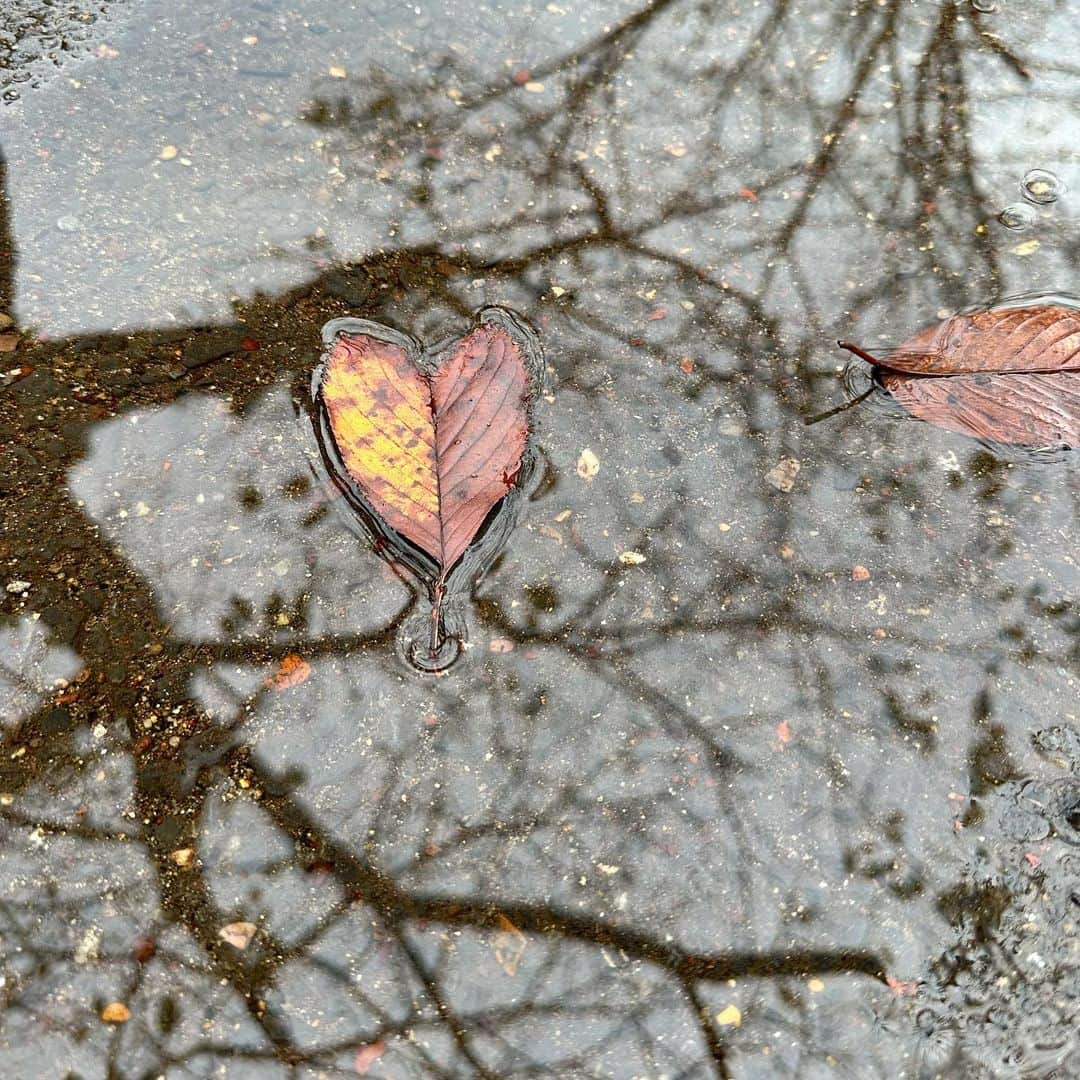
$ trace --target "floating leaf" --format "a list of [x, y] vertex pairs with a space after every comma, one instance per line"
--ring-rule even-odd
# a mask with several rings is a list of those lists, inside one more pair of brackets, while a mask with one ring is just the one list
[[920, 332], [882, 359], [843, 341], [840, 345], [877, 367], [880, 385], [915, 417], [959, 433], [995, 442], [1032, 446], [1080, 446], [1080, 310], [1060, 303], [1016, 303], [984, 311], [958, 314]]
[[1063, 372], [1042, 374], [984, 374], [934, 377], [885, 372], [881, 381], [886, 390], [914, 416], [955, 432], [996, 442], [1036, 447], [1051, 446], [1080, 447], [1080, 372]]
[[918, 333], [880, 360], [858, 348], [845, 343], [840, 344], [865, 360], [890, 370], [922, 374], [947, 375], [966, 373], [1045, 373], [1063, 371], [1080, 371], [1080, 310], [1059, 304], [1037, 304], [1026, 306], [1006, 306], [978, 312], [956, 314]]
[[[316, 396], [322, 411], [324, 441], [336, 479], [344, 479], [380, 550], [414, 572], [428, 587], [432, 601], [430, 652], [434, 658], [442, 641], [442, 602], [451, 573], [481, 532], [497, 539], [485, 553], [491, 559], [509, 531], [505, 513], [508, 494], [518, 489], [527, 470], [532, 405], [543, 363], [535, 333], [511, 312], [493, 307], [478, 311], [473, 328], [462, 337], [429, 349], [410, 336], [366, 320], [336, 319], [323, 328], [329, 350], [316, 381]], [[468, 576], [475, 579], [481, 566], [475, 565]], [[500, 516], [507, 527], [494, 528]]]

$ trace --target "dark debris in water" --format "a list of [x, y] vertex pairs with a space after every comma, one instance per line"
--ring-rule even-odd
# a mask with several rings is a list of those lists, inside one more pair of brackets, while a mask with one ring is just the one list
[[46, 0], [4, 0], [0, 24], [0, 98], [8, 104], [17, 101], [21, 93], [35, 89], [79, 57], [93, 53], [105, 59], [116, 59], [120, 54], [107, 43], [104, 28], [121, 16], [130, 0], [66, 0], [62, 4]]
[[[964, 879], [936, 899], [940, 911], [956, 931], [955, 943], [932, 964], [910, 1008], [919, 1032], [916, 1054], [917, 1076], [1042, 1077], [1077, 1075], [1080, 1067], [1080, 781], [1072, 775], [1009, 782], [981, 800], [984, 815], [977, 825], [980, 836]], [[1060, 766], [1080, 770], [1080, 732], [1070, 725], [1041, 729], [1034, 740], [1052, 751]]]

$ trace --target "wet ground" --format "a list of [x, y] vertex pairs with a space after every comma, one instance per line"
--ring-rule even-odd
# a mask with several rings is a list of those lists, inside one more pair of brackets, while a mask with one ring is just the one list
[[[1077, 21], [1068, 4], [885, 0], [844, 4], [690, 2], [516, 5], [277, 2], [52, 6], [25, 2], [3, 73], [2, 383], [0, 391], [0, 822], [0, 1057], [4, 1077], [800, 1077], [1067, 1077], [1080, 1073], [1080, 794], [1075, 455], [1004, 453], [865, 403], [811, 423], [847, 398], [838, 336], [877, 350], [958, 309], [1019, 293], [1075, 291], [1079, 185]], [[434, 339], [489, 302], [523, 311], [544, 335], [549, 381], [537, 411], [538, 482], [515, 533], [472, 597], [466, 655], [442, 678], [411, 671], [394, 642], [417, 599], [350, 530], [343, 506], [318, 483], [306, 396], [326, 319], [361, 314]], [[1045, 168], [1064, 189], [1048, 204], [1022, 199], [1022, 177]]]

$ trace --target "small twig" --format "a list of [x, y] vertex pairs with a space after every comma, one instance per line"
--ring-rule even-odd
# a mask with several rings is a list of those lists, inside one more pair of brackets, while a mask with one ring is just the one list
[[866, 391], [854, 398], [833, 408], [821, 413], [805, 419], [804, 426], [811, 426], [817, 423], [830, 418], [860, 403], [870, 396], [875, 390], [877, 386], [871, 385]]

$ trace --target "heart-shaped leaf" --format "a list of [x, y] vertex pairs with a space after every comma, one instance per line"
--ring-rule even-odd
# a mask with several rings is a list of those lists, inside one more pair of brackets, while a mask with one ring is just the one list
[[478, 311], [474, 327], [462, 337], [429, 349], [410, 336], [368, 320], [339, 319], [327, 324], [323, 334], [329, 348], [317, 380], [316, 394], [324, 413], [338, 471], [345, 473], [365, 507], [382, 525], [417, 548], [421, 558], [405, 560], [431, 588], [433, 603], [432, 650], [438, 646], [440, 606], [446, 579], [481, 531], [493, 511], [517, 484], [527, 458], [531, 409], [542, 365], [536, 334], [515, 314], [494, 306]]

